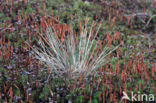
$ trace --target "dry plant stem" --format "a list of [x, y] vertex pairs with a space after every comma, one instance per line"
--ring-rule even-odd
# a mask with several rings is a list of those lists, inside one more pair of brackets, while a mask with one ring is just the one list
[[1, 30], [0, 33], [2, 33], [6, 31], [7, 30], [11, 30], [12, 29], [11, 26], [13, 25], [9, 24], [11, 25], [8, 25], [8, 27], [4, 29]]
[[156, 15], [152, 15], [146, 24], [145, 27], [147, 27], [153, 18], [156, 17]]

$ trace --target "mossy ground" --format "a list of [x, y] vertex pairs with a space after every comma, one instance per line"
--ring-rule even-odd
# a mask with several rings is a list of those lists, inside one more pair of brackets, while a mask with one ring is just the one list
[[[120, 102], [122, 95], [122, 91], [126, 91], [129, 95], [132, 91], [137, 93], [139, 90], [141, 93], [156, 94], [156, 81], [155, 83], [156, 73], [155, 40], [156, 17], [152, 18], [148, 26], [144, 27], [146, 23], [144, 24], [141, 18], [136, 18], [130, 19], [125, 16], [128, 13], [135, 13], [129, 8], [127, 12], [127, 4], [121, 4], [118, 2], [112, 1], [109, 6], [105, 3], [96, 1], [92, 2], [77, 0], [30, 0], [29, 2], [19, 1], [8, 2], [4, 0], [0, 2], [0, 102], [7, 102], [11, 103], [22, 102], [39, 103], [55, 101], [59, 103], [84, 103], [89, 102], [98, 103], [104, 102], [108, 103], [113, 102]], [[110, 55], [111, 61], [110, 63], [98, 70], [102, 73], [98, 75], [92, 75], [87, 78], [78, 78], [71, 80], [67, 80], [50, 73], [46, 66], [41, 63], [30, 53], [33, 50], [24, 42], [28, 42], [32, 45], [37, 45], [37, 32], [34, 28], [38, 28], [41, 33], [42, 20], [53, 17], [57, 21], [53, 20], [54, 24], [66, 24], [71, 26], [75, 32], [80, 33], [80, 22], [83, 24], [86, 19], [89, 18], [89, 26], [93, 21], [98, 23], [98, 22], [102, 21], [102, 26], [98, 34], [97, 39], [103, 43], [109, 44], [111, 40], [111, 46], [116, 46], [122, 43], [119, 49]], [[138, 10], [141, 11], [146, 11], [155, 16], [156, 9], [147, 9], [151, 3], [146, 3], [143, 8], [140, 3]], [[146, 22], [151, 18], [147, 17], [145, 21]], [[134, 3], [134, 5], [138, 5]]]

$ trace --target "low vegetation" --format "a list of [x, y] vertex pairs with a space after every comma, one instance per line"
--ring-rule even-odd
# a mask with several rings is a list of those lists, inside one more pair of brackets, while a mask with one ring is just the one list
[[[156, 102], [156, 84], [155, 80], [156, 76], [156, 61], [155, 52], [156, 38], [155, 40], [156, 32], [156, 8], [155, 6], [156, 2], [152, 0], [132, 0], [130, 3], [129, 0], [105, 0], [101, 1], [97, 0], [40, 0], [2, 0], [0, 3], [0, 102], [17, 103], [47, 103], [45, 102], [52, 103], [101, 103], [129, 103], [129, 100], [122, 100], [123, 95], [123, 91], [130, 96], [132, 92], [143, 94], [154, 94]], [[143, 100], [142, 102], [151, 102], [149, 101]]]

